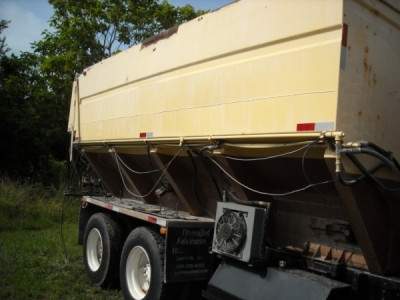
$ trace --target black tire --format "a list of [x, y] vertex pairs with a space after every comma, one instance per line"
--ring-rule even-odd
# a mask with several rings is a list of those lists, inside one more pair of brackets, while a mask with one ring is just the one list
[[[96, 213], [90, 217], [85, 229], [83, 244], [83, 252], [84, 264], [89, 277], [93, 284], [105, 288], [113, 287], [118, 283], [119, 267], [119, 259], [121, 251], [121, 230], [119, 225], [107, 215], [102, 213]], [[96, 270], [89, 265], [88, 250], [88, 238], [91, 230], [99, 232], [101, 237], [103, 250], [98, 269]]]
[[151, 277], [149, 287], [146, 294], [142, 300], [156, 300], [165, 299], [165, 288], [163, 280], [164, 264], [164, 240], [157, 232], [145, 227], [138, 227], [131, 232], [125, 241], [121, 256], [120, 269], [120, 285], [125, 299], [130, 299], [139, 300], [130, 291], [128, 285], [127, 264], [128, 257], [131, 252], [131, 250], [138, 246], [144, 249], [150, 261]]

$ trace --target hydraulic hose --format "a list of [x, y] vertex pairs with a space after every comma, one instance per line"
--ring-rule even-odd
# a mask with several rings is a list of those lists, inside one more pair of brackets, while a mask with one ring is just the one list
[[341, 153], [350, 155], [357, 154], [366, 154], [374, 157], [378, 159], [384, 163], [389, 167], [391, 168], [395, 167], [395, 165], [392, 159], [387, 158], [385, 155], [379, 152], [368, 148], [358, 147], [356, 148], [345, 148], [341, 150]]
[[[376, 178], [373, 174], [377, 171], [384, 166], [389, 167], [391, 170], [396, 169], [400, 172], [400, 166], [398, 162], [392, 155], [392, 153], [387, 151], [380, 147], [375, 144], [367, 142], [361, 142], [356, 144], [357, 146], [350, 148], [344, 148], [340, 150], [340, 153], [345, 154], [351, 161], [363, 174], [357, 178], [350, 180], [345, 179], [342, 172], [338, 174], [338, 178], [342, 184], [347, 185], [353, 185], [357, 183], [366, 178], [370, 179], [373, 182], [382, 189], [389, 192], [400, 192], [400, 187], [393, 188], [386, 186]], [[365, 154], [376, 158], [381, 162], [377, 165], [369, 170], [363, 165], [357, 157], [355, 157], [359, 154]]]
[[[343, 184], [349, 186], [351, 186], [363, 180], [368, 177], [364, 174], [363, 174], [357, 177], [358, 178], [348, 179], [344, 178], [344, 176], [342, 172], [340, 173], [338, 173], [338, 180]], [[382, 163], [378, 163], [378, 164], [369, 170], [368, 169], [369, 173], [373, 174], [383, 167], [384, 166], [386, 166]]]

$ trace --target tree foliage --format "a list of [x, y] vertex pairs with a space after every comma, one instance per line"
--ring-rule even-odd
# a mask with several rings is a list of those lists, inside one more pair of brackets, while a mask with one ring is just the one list
[[[0, 37], [0, 57], [4, 56], [8, 51], [9, 50], [7, 46], [5, 41], [5, 37]], [[7, 27], [9, 22], [5, 20], [0, 20], [0, 35]]]
[[69, 104], [73, 78], [85, 68], [145, 39], [163, 30], [191, 19], [205, 12], [195, 10], [192, 6], [176, 7], [166, 1], [148, 0], [87, 0], [83, 1], [67, 0], [49, 0], [55, 11], [49, 22], [50, 29], [43, 32], [41, 39], [33, 44], [33, 52], [19, 55], [8, 54], [5, 38], [1, 34], [8, 27], [8, 21], [0, 20], [0, 113], [0, 134], [7, 144], [0, 149], [1, 174], [11, 177], [47, 181], [54, 177], [55, 170], [59, 169], [60, 161], [67, 159], [68, 137], [66, 131]]

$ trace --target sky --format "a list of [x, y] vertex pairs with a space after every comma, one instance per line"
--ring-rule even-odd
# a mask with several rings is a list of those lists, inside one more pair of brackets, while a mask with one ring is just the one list
[[[52, 14], [52, 8], [47, 0], [0, 0], [0, 19], [10, 20], [9, 28], [4, 32], [8, 46], [12, 52], [18, 54], [22, 51], [29, 51], [31, 47], [31, 43], [40, 39], [42, 31], [48, 28], [48, 21]], [[215, 9], [232, 1], [230, 0], [168, 0], [173, 4], [179, 6], [187, 4], [191, 4], [198, 9]]]

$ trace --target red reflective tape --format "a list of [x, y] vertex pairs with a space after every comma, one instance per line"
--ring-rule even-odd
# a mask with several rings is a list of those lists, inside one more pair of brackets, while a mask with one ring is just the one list
[[301, 124], [297, 124], [297, 131], [315, 131], [315, 123], [299, 123]]
[[343, 22], [342, 35], [342, 45], [343, 47], [347, 47], [348, 37], [348, 24], [344, 23]]
[[147, 219], [148, 222], [153, 223], [157, 223], [157, 218], [152, 216], [148, 216]]
[[146, 132], [140, 132], [139, 137], [142, 138], [146, 138], [147, 135]]

